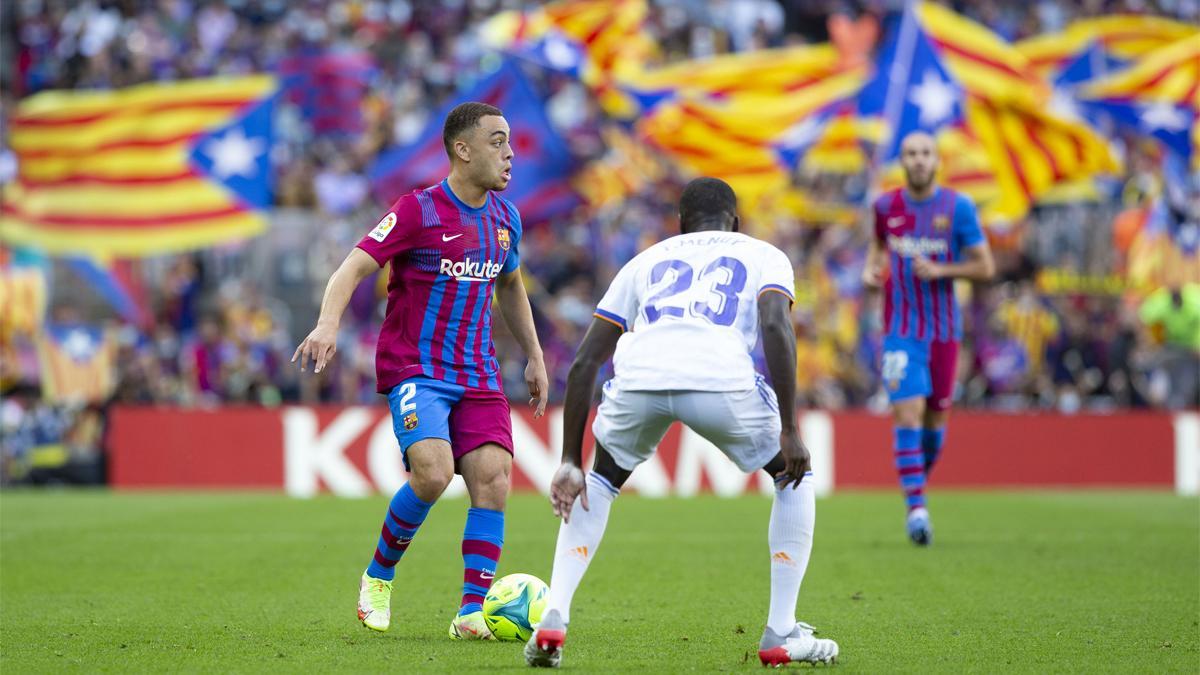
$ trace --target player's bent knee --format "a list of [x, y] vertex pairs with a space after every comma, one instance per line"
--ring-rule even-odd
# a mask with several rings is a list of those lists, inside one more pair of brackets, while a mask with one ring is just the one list
[[410, 483], [419, 498], [427, 502], [435, 500], [441, 495], [454, 477], [454, 464], [450, 444], [441, 439], [425, 439], [414, 444], [406, 451], [410, 472]]
[[441, 496], [453, 478], [453, 470], [446, 471], [439, 467], [421, 471], [415, 470], [411, 473], [409, 481], [418, 497], [427, 502], [432, 502]]
[[893, 416], [896, 424], [901, 427], [918, 427], [922, 426], [924, 414], [924, 403], [923, 399], [917, 398], [896, 402], [893, 407]]
[[593, 472], [606, 479], [613, 487], [620, 489], [632, 472], [620, 467], [610, 453], [601, 445], [597, 442], [595, 456], [593, 464]]

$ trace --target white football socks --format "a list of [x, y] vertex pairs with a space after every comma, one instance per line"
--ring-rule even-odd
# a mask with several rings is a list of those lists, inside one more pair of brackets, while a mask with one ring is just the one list
[[811, 476], [807, 476], [794, 490], [789, 487], [776, 489], [769, 523], [768, 540], [771, 557], [771, 592], [767, 626], [777, 634], [786, 635], [792, 631], [796, 623], [795, 614], [799, 590], [809, 561], [813, 540], [815, 517], [815, 495]]
[[569, 522], [561, 525], [558, 536], [546, 611], [557, 608], [564, 623], [569, 622], [570, 603], [603, 537], [612, 503], [619, 493], [608, 481], [594, 472], [588, 472], [586, 479], [589, 509], [585, 511], [578, 499], [573, 506]]

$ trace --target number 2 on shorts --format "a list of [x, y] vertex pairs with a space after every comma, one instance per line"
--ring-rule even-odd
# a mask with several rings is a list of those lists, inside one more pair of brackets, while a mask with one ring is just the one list
[[401, 385], [400, 390], [400, 412], [403, 414], [415, 410], [416, 406], [412, 401], [416, 394], [416, 383], [409, 382]]
[[909, 357], [908, 353], [904, 351], [890, 351], [884, 353], [883, 358], [881, 372], [882, 379], [889, 382], [898, 382], [904, 379], [908, 365]]

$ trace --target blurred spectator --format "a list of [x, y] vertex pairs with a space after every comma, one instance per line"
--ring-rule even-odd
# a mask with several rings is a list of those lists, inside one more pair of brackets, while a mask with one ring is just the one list
[[1034, 283], [1030, 280], [1025, 280], [1019, 283], [1017, 297], [1005, 300], [996, 311], [998, 323], [1007, 334], [1013, 336], [1021, 345], [1024, 351], [1029, 371], [1033, 373], [1040, 373], [1043, 367], [1047, 347], [1059, 333], [1059, 321], [1042, 299], [1038, 297]]
[[1175, 409], [1197, 405], [1200, 386], [1200, 284], [1188, 284], [1156, 290], [1144, 301], [1139, 310], [1141, 320], [1163, 344], [1163, 348], [1155, 365], [1164, 372], [1169, 383], [1165, 401], [1167, 407]]

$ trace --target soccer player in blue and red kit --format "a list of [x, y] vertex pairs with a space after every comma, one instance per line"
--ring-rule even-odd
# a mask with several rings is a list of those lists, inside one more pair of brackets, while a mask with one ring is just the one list
[[908, 536], [915, 544], [928, 545], [932, 539], [932, 527], [925, 499], [926, 477], [940, 455], [955, 381], [958, 346], [962, 331], [961, 314], [954, 294], [954, 278], [986, 281], [994, 275], [994, 263], [971, 200], [935, 182], [939, 159], [933, 137], [919, 131], [903, 138], [900, 159], [907, 185], [878, 197], [874, 206], [874, 235], [863, 275], [865, 286], [876, 289], [883, 283], [884, 337], [881, 375], [894, 411], [894, 461], [906, 499]]
[[439, 184], [402, 196], [349, 254], [327, 285], [317, 325], [295, 352], [303, 370], [311, 357], [319, 373], [335, 354], [339, 320], [357, 284], [391, 261], [387, 305], [376, 354], [378, 391], [387, 396], [395, 432], [411, 479], [392, 497], [371, 562], [361, 578], [358, 617], [366, 627], [383, 632], [390, 625], [390, 602], [395, 569], [431, 508], [456, 473], [462, 474], [471, 499], [461, 548], [465, 571], [461, 606], [448, 631], [452, 639], [491, 639], [480, 606], [495, 576], [504, 536], [504, 512], [510, 481], [513, 447], [510, 415], [492, 340], [492, 296], [528, 359], [525, 375], [536, 417], [544, 414], [548, 384], [543, 358], [519, 266], [520, 218], [515, 206], [495, 193], [508, 186], [513, 158], [509, 125], [498, 108], [474, 101], [456, 106], [445, 119], [443, 141], [452, 166], [448, 177]]

